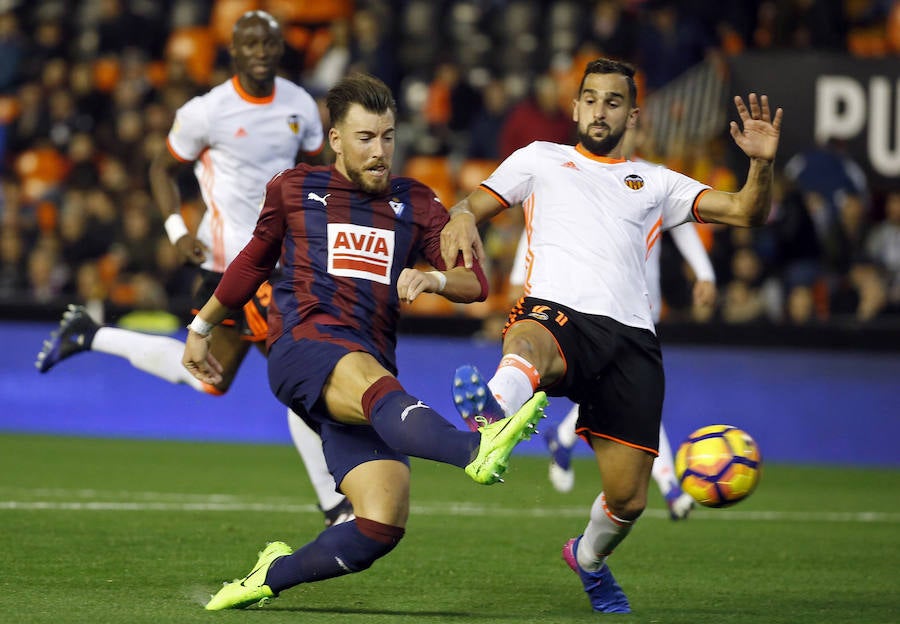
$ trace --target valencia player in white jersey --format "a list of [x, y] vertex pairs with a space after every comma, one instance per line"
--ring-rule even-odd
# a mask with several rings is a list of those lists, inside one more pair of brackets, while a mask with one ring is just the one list
[[767, 96], [734, 99], [740, 122], [731, 122], [730, 135], [751, 161], [745, 185], [736, 193], [720, 192], [664, 167], [623, 159], [623, 139], [628, 129], [634, 127], [639, 113], [633, 66], [600, 58], [587, 64], [572, 110], [579, 143], [575, 146], [538, 142], [516, 151], [477, 189], [451, 209], [451, 219], [442, 231], [442, 254], [446, 262], [462, 252], [465, 265], [485, 253], [476, 226], [516, 203], [524, 204], [530, 256], [524, 300], [512, 311], [503, 335], [501, 363], [487, 384], [474, 367], [462, 367], [454, 378], [453, 395], [462, 416], [489, 421], [517, 410], [538, 390], [581, 404], [577, 432], [593, 447], [604, 488], [595, 499], [583, 534], [566, 542], [562, 558], [580, 578], [595, 612], [630, 613], [629, 601], [611, 573], [605, 560], [628, 534], [645, 507], [652, 464], [657, 452], [665, 381], [660, 348], [655, 332], [645, 273], [648, 237], [654, 228], [664, 230], [692, 220], [747, 227], [765, 224], [770, 206], [773, 166], [780, 135], [783, 110], [771, 111]]
[[[698, 309], [711, 309], [716, 299], [715, 275], [710, 259], [693, 223], [686, 223], [667, 231], [694, 274], [693, 300]], [[572, 450], [578, 438], [575, 432], [579, 406], [575, 404], [558, 424], [545, 431], [543, 436], [551, 456], [549, 478], [556, 491], [568, 492], [573, 489], [575, 476], [571, 464]], [[658, 454], [653, 463], [651, 474], [664, 498], [672, 520], [686, 519], [694, 505], [693, 497], [682, 491], [675, 474], [674, 457], [665, 426], [660, 423]], [[653, 223], [645, 237], [647, 247], [645, 271], [653, 322], [659, 322], [662, 306], [662, 295], [660, 283], [661, 229], [658, 223]], [[509, 284], [514, 294], [513, 302], [520, 297], [526, 281], [528, 244], [527, 230], [523, 230], [509, 277]], [[642, 130], [638, 127], [628, 131], [625, 136], [624, 155], [632, 160]]]
[[[152, 196], [164, 215], [166, 233], [184, 261], [200, 268], [201, 280], [193, 299], [198, 308], [214, 290], [226, 268], [249, 240], [259, 215], [267, 182], [275, 175], [294, 166], [298, 159], [318, 165], [325, 140], [317, 103], [304, 88], [275, 75], [285, 48], [280, 26], [269, 13], [251, 10], [240, 17], [234, 27], [230, 51], [236, 73], [228, 80], [179, 107], [164, 150], [151, 164], [149, 175]], [[211, 336], [210, 348], [223, 366], [222, 380], [214, 385], [201, 383], [180, 366], [184, 343], [173, 338], [96, 325], [83, 306], [70, 306], [58, 329], [44, 345], [36, 364], [42, 373], [75, 353], [92, 350], [127, 358], [133, 366], [168, 381], [190, 385], [196, 390], [219, 396], [227, 392], [251, 345], [256, 343], [264, 353], [269, 288], [267, 283], [245, 309], [236, 313]], [[289, 426], [294, 442], [303, 459], [328, 523], [346, 520], [353, 512], [343, 495], [337, 492], [326, 466], [319, 438], [295, 414], [288, 413]], [[181, 203], [176, 182], [181, 169], [192, 166], [206, 208], [196, 233], [189, 231], [180, 213]]]

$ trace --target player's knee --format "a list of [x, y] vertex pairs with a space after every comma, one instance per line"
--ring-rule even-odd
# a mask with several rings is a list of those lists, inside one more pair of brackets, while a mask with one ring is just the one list
[[613, 492], [605, 491], [606, 512], [616, 518], [631, 522], [637, 519], [643, 512], [646, 506], [646, 497], [635, 494], [627, 494], [619, 495]]
[[364, 518], [357, 517], [355, 521], [357, 528], [365, 539], [361, 540], [349, 552], [345, 553], [343, 562], [350, 571], [357, 572], [367, 569], [376, 561], [393, 550], [405, 534], [405, 528], [385, 524]]

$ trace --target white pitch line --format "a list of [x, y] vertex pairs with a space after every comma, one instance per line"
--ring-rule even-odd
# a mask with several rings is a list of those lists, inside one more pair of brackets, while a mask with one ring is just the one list
[[[120, 511], [211, 512], [321, 513], [315, 505], [271, 502], [222, 501], [227, 496], [175, 495], [171, 497], [196, 498], [192, 501], [175, 502], [162, 500], [150, 501], [140, 493], [132, 493], [139, 501], [108, 500], [46, 501], [0, 500], [0, 511]], [[726, 510], [695, 510], [691, 515], [691, 519], [725, 521], [772, 521], [852, 523], [900, 523], [900, 513], [866, 511], [854, 512], [833, 512], [745, 511], [730, 509]], [[584, 517], [587, 513], [587, 507], [543, 507], [515, 508], [488, 506], [466, 503], [447, 503], [412, 504], [412, 515], [421, 515], [535, 517]], [[668, 519], [668, 512], [661, 509], [647, 509], [642, 516], [657, 519]]]

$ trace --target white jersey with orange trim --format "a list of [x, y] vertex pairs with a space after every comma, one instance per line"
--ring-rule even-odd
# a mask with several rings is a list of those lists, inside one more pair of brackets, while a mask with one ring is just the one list
[[221, 273], [251, 238], [261, 207], [266, 185], [277, 173], [294, 166], [299, 153], [317, 154], [322, 148], [324, 136], [317, 104], [308, 91], [285, 79], [276, 76], [273, 95], [262, 98], [254, 97], [243, 91], [236, 76], [201, 96], [195, 97], [179, 108], [167, 141], [170, 152], [178, 159], [186, 162], [195, 161], [194, 170], [206, 208], [196, 235], [211, 250], [201, 268]]
[[696, 201], [708, 186], [661, 166], [645, 162], [597, 157], [581, 147], [544, 142], [535, 142], [511, 154], [481, 186], [507, 205], [522, 203], [528, 244], [524, 293], [529, 296], [550, 300], [588, 314], [607, 316], [626, 325], [655, 331], [645, 273], [646, 259], [658, 240], [660, 232], [691, 220]]

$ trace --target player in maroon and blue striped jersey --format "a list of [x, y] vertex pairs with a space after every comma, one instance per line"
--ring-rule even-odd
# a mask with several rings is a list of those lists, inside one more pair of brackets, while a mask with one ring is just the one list
[[[344, 79], [328, 92], [327, 103], [333, 125], [327, 136], [337, 159], [332, 167], [297, 166], [271, 179], [252, 239], [229, 266], [215, 292], [191, 323], [182, 362], [200, 380], [214, 384], [221, 373], [219, 364], [209, 353], [207, 335], [232, 310], [243, 306], [280, 260], [282, 276], [275, 282], [269, 310], [268, 365], [270, 386], [277, 397], [301, 416], [321, 436], [328, 466], [339, 488], [352, 503], [356, 519], [325, 529], [315, 540], [295, 551], [282, 542], [273, 542], [263, 550], [253, 571], [243, 579], [225, 585], [205, 607], [210, 610], [244, 607], [269, 598], [289, 587], [364, 570], [392, 550], [403, 536], [409, 512], [409, 455], [421, 457], [462, 467], [479, 484], [498, 482], [515, 444], [532, 432], [547, 400], [541, 393], [515, 414], [474, 432], [459, 430], [422, 401], [408, 394], [396, 378], [395, 345], [401, 300], [411, 302], [423, 292], [437, 293], [457, 303], [484, 300], [488, 288], [480, 265], [446, 267], [441, 255], [440, 232], [450, 217], [431, 189], [416, 180], [390, 176], [394, 145], [396, 105], [388, 88], [376, 78], [357, 74]], [[437, 270], [423, 271], [414, 267], [422, 257]]]

